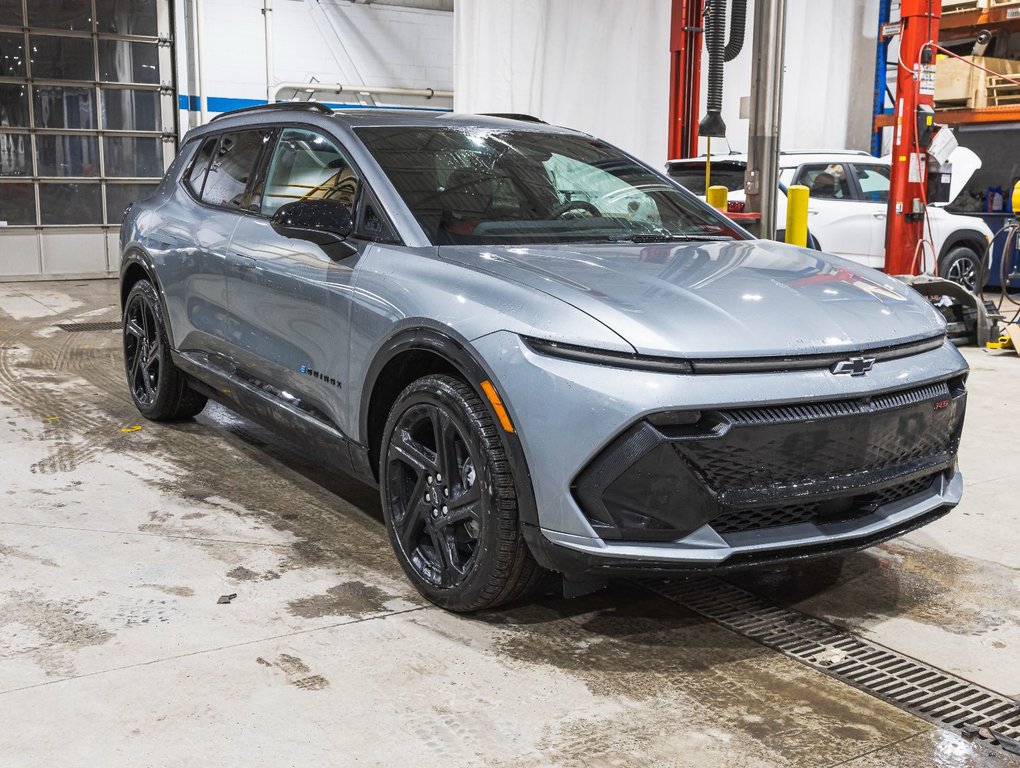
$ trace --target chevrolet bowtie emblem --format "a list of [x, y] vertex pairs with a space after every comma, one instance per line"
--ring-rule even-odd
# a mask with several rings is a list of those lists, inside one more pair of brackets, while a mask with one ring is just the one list
[[875, 358], [853, 357], [848, 359], [834, 364], [830, 369], [832, 373], [837, 375], [846, 374], [856, 377], [863, 376], [873, 368], [875, 362]]

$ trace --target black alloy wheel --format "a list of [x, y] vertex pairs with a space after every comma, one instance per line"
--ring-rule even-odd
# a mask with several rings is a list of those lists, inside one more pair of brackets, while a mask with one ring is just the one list
[[468, 384], [451, 376], [438, 375], [421, 378], [403, 391], [393, 406], [383, 434], [380, 464], [381, 495], [388, 534], [398, 560], [412, 583], [427, 599], [453, 611], [474, 611], [518, 599], [533, 588], [544, 573], [533, 560], [520, 532], [515, 485], [499, 434], [486, 406]]
[[174, 365], [170, 352], [170, 344], [158, 297], [152, 284], [147, 280], [140, 280], [133, 285], [125, 303], [123, 318], [123, 346], [126, 376], [131, 397], [139, 412], [148, 419], [159, 421], [171, 421], [191, 418], [203, 409], [207, 401], [206, 397], [192, 390], [185, 375]]
[[129, 385], [133, 399], [140, 408], [151, 407], [155, 401], [161, 369], [161, 341], [153, 308], [143, 293], [137, 293], [129, 302], [125, 310], [124, 327], [124, 353]]

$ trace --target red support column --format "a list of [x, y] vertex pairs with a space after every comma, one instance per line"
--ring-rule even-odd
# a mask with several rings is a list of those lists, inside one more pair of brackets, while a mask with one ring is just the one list
[[923, 212], [927, 171], [927, 156], [918, 144], [917, 110], [921, 105], [934, 106], [934, 51], [930, 49], [930, 63], [922, 63], [922, 54], [929, 42], [937, 42], [941, 15], [941, 0], [901, 0], [901, 29], [897, 81], [890, 195], [888, 212], [885, 269], [888, 274], [917, 274], [923, 258], [918, 255], [918, 243], [924, 239], [925, 218]]
[[704, 5], [704, 0], [672, 0], [670, 43], [670, 86], [668, 152], [669, 159], [679, 159], [697, 156], [698, 146], [698, 127], [700, 103], [700, 82]]

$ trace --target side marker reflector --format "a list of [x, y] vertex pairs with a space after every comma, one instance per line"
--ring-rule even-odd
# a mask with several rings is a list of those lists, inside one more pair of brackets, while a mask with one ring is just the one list
[[486, 380], [480, 384], [483, 391], [493, 408], [504, 430], [509, 433], [514, 433], [515, 430], [507, 412], [498, 394], [490, 381]]

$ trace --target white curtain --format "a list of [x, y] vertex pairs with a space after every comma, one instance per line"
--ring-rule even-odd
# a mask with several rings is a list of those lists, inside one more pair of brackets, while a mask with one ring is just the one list
[[670, 1], [666, 0], [456, 0], [455, 110], [463, 112], [514, 112], [531, 114], [548, 122], [585, 131], [611, 142], [660, 169], [667, 158]]

